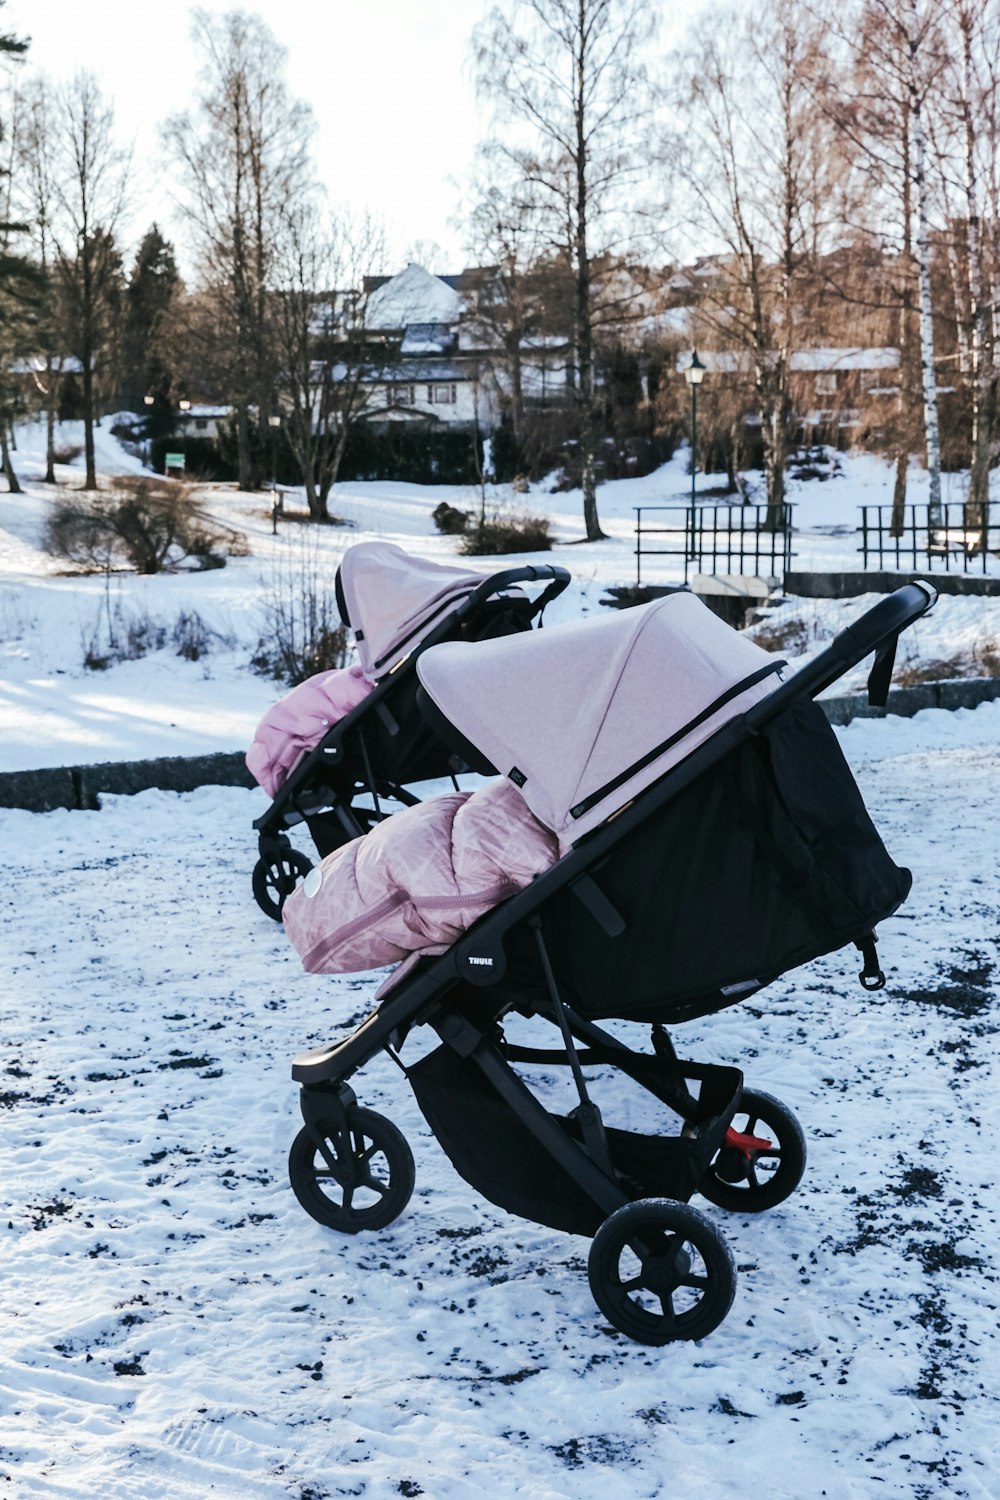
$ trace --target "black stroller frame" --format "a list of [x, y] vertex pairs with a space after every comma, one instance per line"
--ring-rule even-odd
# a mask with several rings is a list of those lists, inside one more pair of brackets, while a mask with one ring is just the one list
[[[291, 1184], [301, 1204], [317, 1221], [346, 1233], [382, 1228], [403, 1211], [414, 1185], [413, 1159], [405, 1139], [391, 1121], [358, 1105], [349, 1079], [384, 1049], [407, 1075], [429, 1124], [462, 1176], [498, 1205], [549, 1227], [593, 1236], [587, 1271], [594, 1300], [615, 1329], [640, 1342], [655, 1345], [707, 1336], [725, 1317], [735, 1295], [735, 1267], [727, 1244], [711, 1219], [687, 1202], [696, 1191], [722, 1209], [754, 1213], [773, 1207], [793, 1193], [805, 1167], [805, 1139], [795, 1116], [775, 1098], [745, 1088], [741, 1069], [680, 1060], [664, 1026], [653, 1019], [651, 1053], [636, 1052], [574, 1009], [564, 996], [543, 933], [542, 913], [554, 894], [570, 889], [593, 921], [614, 937], [625, 925], [590, 873], [625, 836], [801, 699], [812, 698], [875, 651], [869, 686], [871, 702], [884, 704], [899, 634], [932, 607], [937, 594], [929, 584], [913, 582], [881, 601], [807, 665], [721, 729], [522, 890], [479, 919], [446, 953], [421, 961], [389, 988], [382, 1003], [346, 1039], [297, 1056], [292, 1067], [304, 1122], [288, 1158]], [[605, 1127], [582, 1070], [595, 1065], [615, 1067], [672, 1110], [683, 1122], [677, 1137], [647, 1137]], [[567, 1064], [580, 1102], [566, 1118], [550, 1114], [511, 1065]], [[498, 1021], [513, 1011], [551, 1021], [562, 1042], [555, 1050], [508, 1045]], [[410, 1030], [422, 1024], [435, 1030], [442, 1045], [408, 1068], [398, 1054]], [[542, 980], [530, 994], [510, 967], [527, 935]], [[870, 989], [884, 985], [871, 943], [856, 942], [864, 954], [863, 984]]]
[[[412, 807], [420, 800], [402, 782], [421, 779], [416, 775], [405, 778], [379, 764], [373, 741], [383, 740], [390, 745], [400, 736], [398, 699], [414, 687], [416, 662], [425, 648], [462, 635], [481, 613], [495, 606], [521, 607], [521, 619], [529, 625], [570, 582], [570, 572], [558, 566], [525, 564], [489, 576], [446, 613], [439, 623], [379, 682], [358, 706], [331, 727], [319, 742], [301, 758], [264, 813], [252, 825], [258, 836], [258, 860], [253, 872], [253, 894], [263, 912], [279, 921], [284, 901], [313, 866], [311, 859], [292, 846], [286, 830], [303, 822], [309, 827], [321, 857], [338, 846], [366, 833], [386, 815], [383, 800]], [[534, 600], [494, 599], [504, 589], [533, 582], [547, 584]], [[460, 773], [471, 768], [442, 754], [441, 775]], [[366, 793], [371, 797], [372, 807], [355, 806], [355, 798]]]

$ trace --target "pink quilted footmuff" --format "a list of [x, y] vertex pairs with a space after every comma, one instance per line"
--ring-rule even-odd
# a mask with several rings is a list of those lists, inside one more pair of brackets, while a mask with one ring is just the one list
[[501, 778], [471, 793], [447, 794], [396, 813], [369, 833], [327, 856], [285, 903], [281, 919], [306, 971], [317, 973], [357, 972], [399, 962], [415, 951], [442, 953], [473, 921], [553, 864], [558, 854], [556, 837], [533, 816], [515, 786]]

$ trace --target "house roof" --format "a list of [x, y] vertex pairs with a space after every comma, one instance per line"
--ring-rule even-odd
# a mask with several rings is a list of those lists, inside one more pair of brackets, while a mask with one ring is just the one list
[[[890, 347], [820, 347], [792, 351], [789, 368], [795, 373], [810, 372], [884, 370], [898, 368], [900, 361], [899, 349]], [[752, 356], [746, 350], [699, 350], [699, 357], [709, 372], [719, 374], [746, 373], [752, 368]], [[677, 355], [675, 369], [681, 373], [690, 364], [690, 354], [686, 351]]]
[[[26, 358], [20, 358], [13, 361], [8, 368], [11, 373], [17, 375], [47, 373], [46, 360], [44, 356], [33, 356]], [[51, 356], [51, 371], [62, 374], [82, 374], [82, 366], [80, 361], [75, 355]]]
[[194, 419], [222, 419], [228, 417], [231, 413], [233, 408], [229, 405], [211, 404], [193, 404], [187, 410], [181, 411], [177, 414], [177, 419], [181, 422]]
[[461, 309], [461, 298], [447, 281], [426, 271], [423, 267], [411, 262], [406, 269], [372, 290], [367, 299], [365, 325], [369, 328], [406, 328], [415, 324], [452, 324], [458, 320]]

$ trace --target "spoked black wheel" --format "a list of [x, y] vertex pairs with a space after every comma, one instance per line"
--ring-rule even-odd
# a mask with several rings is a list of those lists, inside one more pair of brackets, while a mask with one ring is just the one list
[[640, 1199], [618, 1209], [601, 1225], [593, 1241], [588, 1262], [588, 1275], [594, 1300], [613, 1326], [626, 1336], [643, 1344], [662, 1345], [675, 1340], [701, 1340], [723, 1321], [735, 1297], [735, 1267], [729, 1247], [709, 1219], [692, 1207], [667, 1199]]
[[740, 1103], [724, 1142], [699, 1185], [699, 1191], [712, 1203], [726, 1210], [753, 1213], [764, 1211], [785, 1200], [796, 1188], [802, 1177], [806, 1162], [806, 1141], [798, 1120], [786, 1106], [766, 1093], [743, 1090]]
[[413, 1157], [405, 1137], [388, 1119], [364, 1107], [352, 1106], [347, 1110], [347, 1131], [340, 1130], [331, 1120], [318, 1123], [315, 1135], [304, 1127], [295, 1138], [289, 1154], [289, 1178], [297, 1200], [310, 1216], [326, 1226], [347, 1233], [385, 1227], [403, 1211], [414, 1189], [415, 1173]]
[[275, 921], [280, 920], [284, 902], [313, 867], [309, 857], [290, 847], [276, 855], [259, 859], [253, 870], [252, 883], [254, 897], [261, 910]]

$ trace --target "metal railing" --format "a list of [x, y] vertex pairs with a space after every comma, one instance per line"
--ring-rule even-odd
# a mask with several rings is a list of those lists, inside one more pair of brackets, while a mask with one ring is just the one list
[[[685, 585], [692, 563], [696, 572], [749, 574], [758, 577], [784, 575], [791, 565], [792, 505], [783, 505], [777, 530], [765, 524], [770, 518], [768, 506], [747, 504], [715, 505], [636, 506], [636, 587], [642, 587], [642, 559], [655, 556], [680, 558]], [[669, 539], [661, 545], [648, 545], [643, 539], [651, 537]], [[644, 517], [657, 517], [655, 524], [644, 523]]]
[[965, 502], [946, 502], [935, 508], [928, 505], [905, 505], [902, 509], [901, 526], [892, 528], [893, 505], [867, 505], [860, 507], [862, 519], [859, 529], [864, 566], [884, 571], [916, 571], [937, 568], [947, 571], [987, 571], [989, 555], [1000, 556], [1000, 520], [985, 524], [970, 514], [970, 508]]

